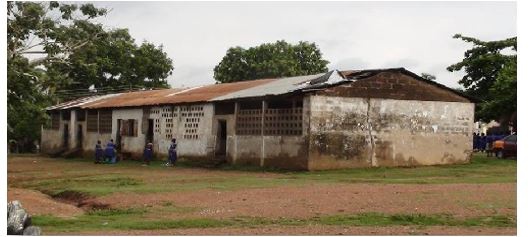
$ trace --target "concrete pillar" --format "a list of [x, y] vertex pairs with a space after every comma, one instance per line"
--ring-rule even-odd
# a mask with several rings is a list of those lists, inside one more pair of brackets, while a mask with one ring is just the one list
[[265, 114], [267, 106], [267, 104], [265, 100], [262, 100], [261, 120], [261, 139], [262, 137], [261, 155], [260, 166], [262, 167], [264, 166], [265, 152], [265, 133], [264, 129], [265, 125]]
[[69, 133], [69, 149], [73, 149], [76, 148], [76, 144], [77, 134], [76, 135], [77, 129], [76, 123], [77, 119], [77, 115], [76, 110], [74, 110], [74, 109], [70, 111]]
[[238, 158], [238, 135], [236, 131], [237, 127], [237, 119], [240, 108], [240, 106], [238, 102], [235, 102], [234, 111], [234, 117], [235, 125], [234, 130], [235, 128], [234, 142], [234, 146], [233, 148], [234, 150], [232, 158], [232, 162], [234, 165]]

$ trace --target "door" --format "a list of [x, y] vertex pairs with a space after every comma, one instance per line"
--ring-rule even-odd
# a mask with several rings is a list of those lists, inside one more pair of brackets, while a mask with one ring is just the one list
[[118, 153], [121, 149], [121, 137], [122, 133], [121, 129], [122, 123], [122, 119], [117, 119], [117, 129], [116, 131], [115, 146]]
[[225, 159], [226, 154], [226, 150], [227, 130], [227, 125], [225, 120], [218, 120], [217, 144], [216, 155], [218, 157], [222, 157]]
[[148, 119], [148, 128], [146, 136], [146, 143], [150, 142], [153, 143], [154, 133], [154, 120], [152, 119]]
[[78, 125], [77, 134], [77, 148], [81, 149], [82, 147], [83, 138], [83, 134], [82, 133], [83, 129], [82, 125]]
[[70, 133], [69, 135], [69, 126], [68, 124], [64, 124], [63, 140], [63, 144], [64, 148], [67, 148], [68, 150], [69, 137]]

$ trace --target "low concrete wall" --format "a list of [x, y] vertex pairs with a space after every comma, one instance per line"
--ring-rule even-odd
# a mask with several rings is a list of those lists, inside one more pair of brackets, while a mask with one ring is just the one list
[[354, 98], [319, 96], [312, 96], [311, 101], [311, 108], [309, 153], [309, 169], [313, 170], [381, 166], [410, 166], [461, 163], [468, 162], [472, 148], [472, 141], [471, 137], [473, 126], [474, 103], [450, 102]]
[[62, 137], [63, 135], [61, 128], [57, 130], [47, 129], [42, 128], [41, 133], [41, 138], [40, 149], [42, 153], [47, 154], [53, 154], [58, 152], [62, 149], [63, 143]]

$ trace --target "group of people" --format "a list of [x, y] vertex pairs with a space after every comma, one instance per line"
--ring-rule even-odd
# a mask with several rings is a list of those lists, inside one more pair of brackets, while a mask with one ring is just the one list
[[116, 154], [116, 147], [113, 140], [112, 138], [107, 144], [104, 150], [102, 147], [102, 145], [100, 140], [98, 140], [96, 145], [95, 148], [95, 164], [100, 164], [104, 163], [108, 164], [112, 164], [116, 163], [117, 159]]
[[[104, 150], [99, 139], [95, 147], [95, 164], [103, 164], [101, 163], [109, 164], [113, 164], [117, 162], [117, 153], [116, 146], [114, 143], [113, 139], [110, 139]], [[168, 160], [165, 166], [175, 166], [177, 159], [177, 145], [175, 137], [171, 142], [168, 151]], [[144, 149], [143, 155], [144, 161], [144, 165], [149, 165], [153, 158], [154, 153], [153, 150], [153, 143], [148, 142]]]
[[483, 152], [490, 152], [491, 150], [492, 143], [498, 140], [504, 139], [503, 138], [507, 135], [497, 134], [489, 134], [487, 135], [483, 133], [474, 133], [473, 136], [473, 147], [474, 151]]

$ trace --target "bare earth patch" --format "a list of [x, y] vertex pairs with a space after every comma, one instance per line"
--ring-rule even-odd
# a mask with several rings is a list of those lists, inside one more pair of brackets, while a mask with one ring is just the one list
[[119, 193], [99, 198], [97, 202], [108, 203], [111, 207], [120, 208], [154, 206], [162, 203], [170, 203], [174, 206], [183, 207], [199, 207], [198, 211], [185, 214], [179, 213], [174, 217], [232, 217], [236, 216], [283, 217], [305, 218], [322, 215], [347, 214], [374, 212], [394, 214], [395, 213], [412, 213], [433, 214], [447, 213], [459, 217], [466, 217], [490, 215], [516, 215], [516, 209], [511, 207], [493, 205], [499, 203], [516, 203], [516, 184], [441, 184], [435, 185], [413, 184], [313, 184], [300, 187], [287, 186], [227, 191], [203, 190], [191, 192], [143, 194], [131, 193]]
[[495, 228], [467, 227], [469, 228], [459, 227], [435, 226], [422, 228], [411, 226], [397, 226], [375, 227], [350, 227], [334, 226], [310, 225], [308, 226], [288, 227], [282, 226], [282, 227], [246, 228], [209, 228], [203, 229], [199, 228], [189, 229], [148, 230], [143, 230], [92, 232], [78, 233], [81, 235], [325, 235], [417, 235], [517, 235], [516, 228]]
[[44, 194], [40, 192], [26, 189], [12, 188], [8, 188], [8, 201], [19, 200], [22, 204], [25, 209], [32, 215], [52, 215], [60, 217], [70, 217], [79, 215], [83, 214], [83, 210], [73, 205], [68, 204], [59, 202]]
[[[209, 184], [222, 180], [228, 183], [233, 179], [250, 177], [252, 181], [257, 183], [287, 176], [282, 173], [234, 171], [229, 171], [182, 167], [170, 168], [143, 167], [134, 165], [95, 165], [89, 162], [69, 161], [34, 156], [36, 157], [8, 158], [8, 200], [20, 200], [31, 215], [51, 215], [59, 217], [72, 217], [81, 215], [87, 210], [102, 208], [120, 209], [139, 208], [148, 211], [141, 216], [146, 220], [156, 221], [192, 218], [222, 219], [235, 217], [292, 218], [310, 218], [318, 216], [345, 215], [374, 212], [388, 214], [450, 214], [455, 218], [465, 218], [497, 215], [516, 217], [516, 183], [463, 183], [441, 184], [403, 184], [323, 182], [308, 182], [291, 185], [291, 179], [285, 179], [282, 184], [275, 183], [271, 186], [259, 186], [250, 189], [246, 183], [240, 183], [233, 189], [212, 189]], [[69, 234], [96, 235], [324, 235], [476, 235], [516, 235], [516, 228], [436, 226], [421, 227], [412, 225], [406, 226], [364, 226], [314, 225], [298, 226], [232, 227], [149, 230], [123, 230], [80, 232], [69, 232]], [[132, 178], [148, 188], [152, 184], [164, 184], [162, 189], [157, 192], [136, 192], [123, 190], [103, 196], [92, 195], [75, 202], [65, 193], [59, 197], [53, 198], [40, 192], [23, 188], [29, 187], [40, 188], [39, 184], [32, 186], [23, 186], [43, 180], [65, 180], [82, 177], [95, 178], [113, 174], [123, 178]], [[200, 184], [197, 189], [173, 191], [164, 189], [165, 185], [183, 185], [188, 182]], [[76, 188], [75, 184], [70, 186], [65, 186], [65, 190]]]

